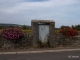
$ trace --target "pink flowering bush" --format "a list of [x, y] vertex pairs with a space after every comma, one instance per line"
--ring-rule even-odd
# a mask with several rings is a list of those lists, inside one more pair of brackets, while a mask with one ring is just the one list
[[15, 41], [19, 40], [22, 36], [24, 36], [23, 32], [20, 28], [14, 27], [8, 27], [10, 28], [6, 28], [2, 29], [1, 35], [5, 38], [11, 40]]

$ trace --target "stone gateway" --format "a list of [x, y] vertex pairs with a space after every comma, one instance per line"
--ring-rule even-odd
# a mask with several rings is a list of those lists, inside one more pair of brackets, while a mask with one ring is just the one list
[[51, 48], [52, 47], [54, 47], [54, 43], [55, 37], [54, 39], [55, 35], [54, 36], [55, 28], [55, 22], [52, 20], [32, 20], [31, 23], [32, 27], [33, 41], [34, 42], [32, 42], [34, 47], [37, 47], [38, 45], [38, 41], [41, 41], [43, 43], [48, 41], [49, 40]]

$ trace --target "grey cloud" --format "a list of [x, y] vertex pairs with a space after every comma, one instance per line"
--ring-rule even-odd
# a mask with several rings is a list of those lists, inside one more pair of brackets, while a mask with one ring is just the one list
[[[63, 0], [60, 0], [60, 2], [59, 0], [55, 1], [56, 0], [52, 0], [41, 2], [35, 2], [37, 3], [33, 2], [27, 2], [24, 0], [25, 1], [19, 0], [5, 0], [2, 2], [0, 2], [0, 22], [5, 23], [9, 23], [22, 24], [31, 25], [31, 20], [34, 19], [42, 19], [46, 20], [44, 19], [53, 20], [56, 22], [56, 27], [60, 27], [62, 25], [69, 25], [69, 26], [73, 24], [79, 24], [80, 20], [78, 19], [80, 19], [79, 15], [80, 15], [79, 11], [80, 11], [78, 0], [72, 0], [74, 1], [70, 0], [64, 0], [67, 2], [63, 3]], [[73, 6], [75, 5], [76, 3], [76, 6]], [[59, 1], [59, 2], [56, 2], [58, 1]], [[76, 10], [75, 8], [76, 7]]]

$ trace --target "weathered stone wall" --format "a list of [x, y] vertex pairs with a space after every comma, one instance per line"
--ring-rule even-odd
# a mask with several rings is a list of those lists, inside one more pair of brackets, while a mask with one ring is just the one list
[[[11, 48], [12, 49], [12, 48], [30, 48], [31, 47], [32, 48], [33, 47], [33, 34], [25, 34], [25, 36], [21, 39], [16, 44], [14, 43], [11, 40], [8, 40], [0, 36], [0, 48]], [[62, 35], [61, 34], [54, 34], [54, 38], [55, 40], [52, 40], [52, 41], [54, 43], [53, 45], [55, 46], [52, 46], [52, 47], [80, 47], [80, 37], [73, 37], [73, 38], [69, 38]], [[40, 41], [40, 43], [39, 46], [37, 46], [37, 49], [38, 47], [51, 47], [47, 45], [51, 44], [51, 40], [50, 43], [47, 43], [47, 44], [44, 43], [43, 45]], [[37, 42], [36, 43], [34, 42], [36, 44], [37, 43], [38, 44]], [[38, 41], [38, 40], [37, 40]], [[44, 45], [44, 46], [43, 46]]]
[[[52, 20], [33, 20], [31, 21], [32, 33], [30, 34], [25, 34], [24, 37], [17, 41], [17, 43], [12, 42], [14, 41], [8, 40], [4, 38], [0, 35], [0, 48], [24, 48], [37, 47], [45, 47], [46, 46], [51, 47], [55, 47], [64, 46], [62, 47], [67, 46], [69, 47], [72, 46], [74, 47], [74, 46], [78, 47], [79, 46], [80, 48], [80, 36], [75, 37], [71, 38], [66, 37], [61, 34], [59, 34], [55, 33], [55, 22]], [[45, 24], [49, 25], [49, 31], [48, 42], [45, 44], [44, 42], [43, 45], [41, 41], [39, 41], [39, 23]]]
[[75, 36], [71, 38], [70, 37], [62, 36], [64, 35], [57, 33], [59, 34], [55, 34], [55, 47], [80, 47], [80, 37], [79, 36], [77, 37]]
[[33, 35], [31, 34], [25, 34], [23, 38], [19, 39], [16, 43], [11, 40], [6, 39], [1, 36], [0, 37], [0, 48], [28, 48], [32, 47]]

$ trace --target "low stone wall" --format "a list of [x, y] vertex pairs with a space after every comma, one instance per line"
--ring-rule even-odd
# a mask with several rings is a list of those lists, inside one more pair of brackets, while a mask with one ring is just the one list
[[[30, 48], [31, 47], [32, 49], [33, 45], [32, 42], [33, 44], [33, 34], [25, 34], [24, 37], [19, 40], [15, 43], [13, 41], [9, 40], [8, 40], [4, 38], [0, 35], [0, 48], [6, 48], [4, 49], [11, 48]], [[55, 38], [54, 43], [55, 46], [53, 47], [80, 47], [80, 37], [79, 36], [77, 37], [69, 38], [64, 36], [60, 34], [55, 34]], [[38, 41], [39, 48], [40, 47], [50, 47], [50, 41], [49, 41], [46, 43], [42, 44], [42, 43]]]
[[71, 38], [64, 36], [60, 34], [55, 34], [55, 43], [56, 47], [60, 47], [58, 46], [62, 47], [60, 46], [67, 47], [80, 47], [80, 37], [78, 36], [79, 37], [75, 36]]
[[23, 38], [20, 39], [15, 43], [11, 40], [6, 39], [1, 36], [0, 37], [0, 48], [30, 48], [32, 45], [33, 35], [31, 34], [25, 34]]

